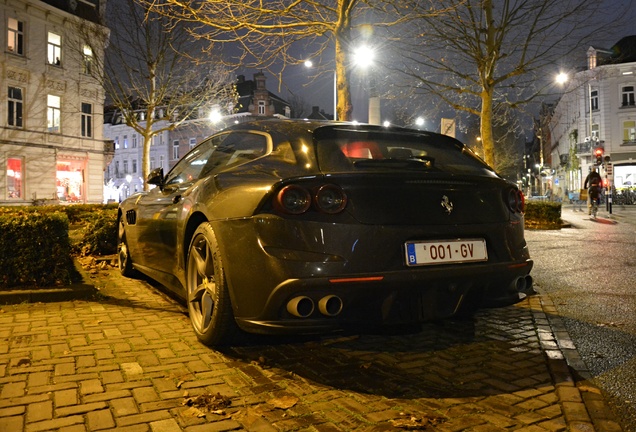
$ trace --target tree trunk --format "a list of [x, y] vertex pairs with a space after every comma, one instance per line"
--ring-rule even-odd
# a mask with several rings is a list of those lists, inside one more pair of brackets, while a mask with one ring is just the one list
[[482, 93], [481, 99], [480, 128], [480, 133], [484, 154], [484, 159], [487, 164], [495, 169], [494, 144], [495, 146], [492, 126], [493, 116], [493, 89], [484, 89]]
[[351, 99], [348, 65], [349, 55], [347, 51], [350, 47], [351, 43], [351, 26], [350, 7], [351, 0], [338, 0], [339, 18], [334, 30], [335, 58], [335, 69], [337, 108], [337, 113], [336, 118], [340, 121], [350, 121], [352, 116], [353, 109]]

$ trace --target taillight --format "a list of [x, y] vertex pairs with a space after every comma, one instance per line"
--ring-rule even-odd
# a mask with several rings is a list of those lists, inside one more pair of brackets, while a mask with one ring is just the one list
[[337, 213], [343, 210], [347, 203], [347, 199], [343, 190], [337, 186], [332, 184], [328, 184], [320, 187], [317, 191], [314, 200], [317, 208], [324, 213], [333, 214]]
[[296, 185], [289, 185], [282, 188], [276, 196], [275, 204], [278, 209], [284, 212], [297, 215], [297, 214], [301, 214], [307, 211], [311, 205], [311, 196], [308, 190]]
[[306, 188], [296, 184], [283, 187], [276, 195], [274, 201], [274, 206], [276, 210], [284, 213], [295, 215], [303, 214], [309, 210], [313, 203], [315, 210], [329, 214], [335, 214], [341, 212], [347, 206], [347, 198], [345, 193], [339, 186], [332, 184], [327, 184], [316, 187]]
[[508, 193], [508, 206], [511, 211], [515, 213], [523, 213], [525, 210], [525, 198], [523, 194], [520, 190], [516, 189], [510, 189]]

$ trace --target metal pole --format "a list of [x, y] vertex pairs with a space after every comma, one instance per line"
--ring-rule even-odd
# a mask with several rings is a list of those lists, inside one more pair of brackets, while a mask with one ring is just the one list
[[338, 118], [337, 113], [337, 72], [338, 71], [334, 70], [334, 92], [333, 96], [334, 100], [334, 120], [335, 122]]

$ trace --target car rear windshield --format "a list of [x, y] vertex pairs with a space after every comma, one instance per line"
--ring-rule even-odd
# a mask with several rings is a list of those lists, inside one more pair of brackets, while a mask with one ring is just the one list
[[412, 170], [446, 172], [456, 174], [468, 174], [493, 176], [493, 172], [486, 164], [455, 139], [442, 135], [424, 132], [402, 132], [375, 130], [361, 130], [330, 128], [320, 128], [314, 132], [317, 158], [321, 171], [326, 172], [396, 170]]

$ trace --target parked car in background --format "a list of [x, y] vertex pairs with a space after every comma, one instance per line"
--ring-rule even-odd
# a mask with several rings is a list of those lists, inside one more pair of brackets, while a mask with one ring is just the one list
[[472, 313], [482, 307], [504, 306], [518, 302], [532, 282], [529, 274], [533, 265], [524, 237], [524, 197], [515, 185], [504, 180], [460, 142], [448, 136], [402, 128], [343, 123], [269, 119], [236, 125], [220, 132], [196, 146], [165, 175], [157, 168], [146, 179], [155, 189], [131, 196], [119, 207], [119, 260], [121, 273], [131, 277], [137, 270], [155, 279], [185, 299], [196, 336], [206, 345], [230, 344], [244, 332], [267, 334], [313, 334], [350, 329], [363, 330], [394, 324], [407, 324]]

